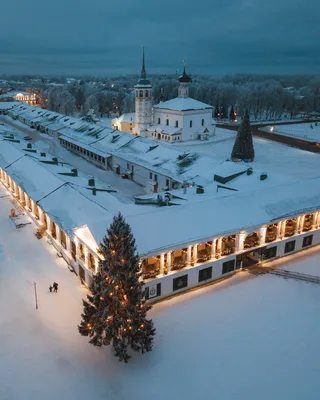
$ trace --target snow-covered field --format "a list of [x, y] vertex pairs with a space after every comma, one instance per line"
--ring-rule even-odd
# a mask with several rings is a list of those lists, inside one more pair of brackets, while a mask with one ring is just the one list
[[[77, 331], [81, 310], [81, 299], [86, 293], [75, 275], [70, 272], [45, 239], [37, 240], [34, 235], [35, 229], [32, 224], [16, 231], [8, 217], [12, 205], [5, 189], [0, 185], [0, 400], [36, 400], [44, 399], [93, 400], [176, 399], [192, 400], [197, 399], [278, 400], [319, 399], [320, 352], [319, 348], [320, 322], [319, 318], [320, 286], [273, 276], [250, 277], [244, 272], [224, 282], [177, 297], [154, 306], [151, 314], [158, 328], [154, 351], [143, 356], [135, 355], [130, 364], [122, 365], [111, 354], [109, 349], [93, 348]], [[303, 253], [304, 260], [297, 256], [283, 259], [287, 268], [298, 268], [313, 265], [314, 271], [320, 267], [320, 252], [312, 249]], [[33, 281], [38, 285], [39, 310], [35, 309]], [[59, 293], [48, 293], [48, 286], [54, 281], [59, 282]]]
[[260, 129], [271, 134], [276, 134], [302, 139], [306, 141], [315, 142], [320, 142], [320, 122], [318, 122], [317, 125], [314, 123], [289, 124], [283, 125], [270, 126]]
[[[303, 179], [320, 176], [320, 158], [319, 154], [308, 152], [279, 143], [254, 137], [253, 138], [255, 153], [255, 159], [252, 165], [253, 169], [259, 170], [268, 173], [270, 179], [275, 178], [281, 183], [288, 182], [288, 179]], [[217, 128], [215, 137], [213, 141], [200, 141], [180, 143], [176, 145], [179, 149], [184, 149], [197, 152], [203, 154], [209, 155], [222, 162], [230, 158], [231, 153], [235, 138], [237, 132], [221, 128]]]

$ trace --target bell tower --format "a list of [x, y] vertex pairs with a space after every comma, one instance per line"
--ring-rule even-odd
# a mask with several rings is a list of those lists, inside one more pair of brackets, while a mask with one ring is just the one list
[[191, 76], [187, 75], [185, 68], [185, 65], [184, 68], [182, 75], [181, 74], [178, 78], [179, 82], [178, 97], [182, 98], [186, 98], [189, 97], [189, 89], [188, 85], [192, 82]]
[[145, 62], [144, 47], [143, 49], [142, 65], [141, 74], [138, 83], [134, 86], [136, 98], [135, 103], [135, 123], [134, 134], [140, 136], [146, 136], [145, 130], [151, 125], [152, 121], [152, 86], [150, 82], [147, 78], [145, 66]]

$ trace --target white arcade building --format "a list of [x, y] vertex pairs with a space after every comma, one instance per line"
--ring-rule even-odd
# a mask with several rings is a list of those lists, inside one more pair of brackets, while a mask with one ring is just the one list
[[[215, 122], [212, 117], [212, 106], [193, 99], [189, 97], [189, 85], [192, 81], [191, 77], [187, 74], [185, 68], [179, 78], [179, 86], [178, 97], [152, 106], [152, 86], [146, 75], [144, 52], [143, 54], [142, 68], [139, 81], [135, 86], [135, 93], [136, 97], [135, 108], [136, 109], [134, 126], [132, 130], [133, 134], [138, 136], [151, 138], [151, 139], [173, 143], [192, 140], [206, 140], [215, 133]], [[118, 126], [121, 131], [121, 124], [117, 123], [117, 120], [113, 120], [112, 125]]]

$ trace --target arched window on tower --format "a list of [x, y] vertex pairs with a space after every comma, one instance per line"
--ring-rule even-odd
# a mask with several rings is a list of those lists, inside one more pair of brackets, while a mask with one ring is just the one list
[[142, 97], [143, 97], [143, 90], [140, 90], [139, 96]]
[[148, 97], [149, 95], [149, 93], [147, 89], [145, 92], [145, 97]]

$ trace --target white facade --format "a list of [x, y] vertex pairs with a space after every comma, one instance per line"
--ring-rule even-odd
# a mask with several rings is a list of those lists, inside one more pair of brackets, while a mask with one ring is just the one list
[[140, 79], [135, 87], [136, 98], [135, 105], [135, 126], [132, 134], [144, 137], [148, 137], [152, 139], [172, 143], [176, 143], [181, 141], [198, 140], [206, 140], [215, 134], [215, 122], [212, 117], [213, 108], [209, 105], [193, 99], [189, 97], [189, 83], [193, 81], [186, 73], [184, 68], [183, 74], [179, 78], [179, 97], [159, 104], [152, 107], [152, 87], [150, 82], [146, 77], [144, 54]]
[[[215, 131], [215, 125], [213, 125], [212, 113], [212, 109], [208, 109], [184, 111], [180, 111], [169, 109], [153, 107], [153, 120], [154, 124], [158, 124], [167, 125], [172, 127], [181, 128], [181, 133], [178, 140], [183, 141], [202, 139], [206, 139], [213, 135]], [[149, 137], [153, 138], [152, 133]]]

